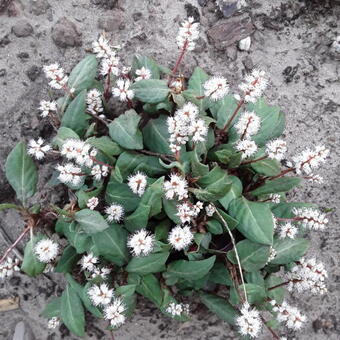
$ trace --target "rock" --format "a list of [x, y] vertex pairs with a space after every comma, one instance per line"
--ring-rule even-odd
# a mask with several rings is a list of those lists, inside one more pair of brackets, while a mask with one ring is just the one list
[[285, 81], [287, 83], [292, 82], [292, 81], [298, 70], [299, 66], [299, 64], [295, 65], [297, 66], [291, 67], [293, 66], [288, 66], [283, 70], [282, 74], [284, 75]]
[[254, 64], [250, 56], [247, 56], [246, 58], [242, 60], [242, 62], [247, 71], [251, 71], [254, 67]]
[[338, 35], [334, 41], [331, 46], [333, 50], [337, 53], [340, 53], [340, 34], [339, 37]]
[[216, 3], [223, 16], [223, 17], [228, 18], [234, 15], [238, 9], [238, 1], [228, 0], [217, 0]]
[[251, 37], [249, 36], [239, 41], [238, 46], [241, 51], [248, 51], [250, 49], [251, 41]]
[[206, 4], [208, 0], [198, 0], [198, 4], [202, 7], [204, 7]]
[[12, 27], [12, 33], [16, 35], [18, 37], [26, 37], [32, 34], [33, 32], [33, 28], [29, 22], [25, 20], [20, 20], [17, 24]]
[[16, 324], [14, 335], [12, 340], [34, 340], [34, 336], [32, 331], [30, 327], [25, 323], [22, 321], [21, 321]]
[[106, 9], [113, 9], [115, 5], [117, 2], [117, 0], [91, 0], [91, 4], [92, 2], [93, 4], [103, 8]]
[[22, 62], [26, 62], [29, 58], [29, 54], [26, 52], [21, 52], [17, 54], [17, 56]]
[[7, 72], [6, 69], [0, 69], [0, 77], [2, 77], [6, 76]]
[[34, 65], [30, 67], [26, 72], [26, 74], [31, 81], [34, 81], [40, 76], [41, 72], [41, 68], [37, 67], [39, 66]]
[[30, 12], [38, 16], [46, 13], [46, 12], [50, 7], [50, 5], [47, 0], [30, 0]]
[[82, 35], [75, 24], [69, 20], [65, 17], [61, 17], [57, 22], [52, 29], [52, 38], [55, 44], [60, 47], [64, 48], [78, 46], [82, 46]]
[[99, 28], [107, 32], [117, 31], [120, 30], [124, 29], [125, 26], [124, 21], [124, 13], [121, 11], [113, 11], [111, 15], [107, 16], [100, 17], [98, 20], [98, 28]]
[[218, 50], [222, 50], [238, 41], [242, 40], [250, 35], [254, 32], [255, 28], [251, 21], [250, 16], [244, 15], [228, 19], [229, 20], [224, 19], [219, 21], [211, 28], [206, 32], [209, 38]]
[[196, 22], [200, 22], [200, 16], [198, 8], [188, 3], [185, 4], [185, 9], [187, 13], [187, 17], [192, 17], [194, 18]]
[[132, 15], [132, 17], [135, 22], [140, 20], [142, 17], [142, 13], [140, 12], [134, 12]]

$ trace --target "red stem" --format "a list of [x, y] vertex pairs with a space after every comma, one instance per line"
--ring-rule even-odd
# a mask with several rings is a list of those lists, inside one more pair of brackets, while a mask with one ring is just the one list
[[176, 74], [177, 71], [183, 59], [188, 46], [189, 41], [187, 39], [184, 44], [180, 54], [172, 71], [172, 75], [170, 76], [168, 81], [168, 85], [170, 85], [172, 79], [174, 74]]
[[266, 155], [257, 159], [246, 161], [240, 164], [241, 165], [245, 165], [253, 163], [259, 161], [263, 160], [269, 157]]
[[242, 106], [244, 104], [244, 100], [240, 100], [235, 110], [230, 118], [227, 122], [223, 129], [221, 130], [223, 131], [227, 131], [227, 130], [231, 124], [237, 114], [239, 110]]

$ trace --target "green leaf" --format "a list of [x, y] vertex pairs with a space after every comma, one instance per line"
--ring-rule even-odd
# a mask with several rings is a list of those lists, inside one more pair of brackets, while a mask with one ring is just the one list
[[49, 319], [55, 317], [60, 317], [61, 301], [61, 297], [54, 297], [45, 307], [41, 314], [44, 317]]
[[26, 145], [20, 141], [12, 150], [9, 154], [6, 161], [5, 166], [5, 171], [6, 177], [8, 181], [16, 193], [17, 198], [25, 205], [27, 199], [35, 194], [38, 180], [38, 174], [36, 166], [32, 158], [28, 156], [26, 149]]
[[86, 140], [86, 142], [90, 144], [96, 148], [101, 151], [107, 156], [115, 156], [120, 155], [123, 151], [119, 145], [111, 140], [108, 136], [103, 136], [98, 138], [96, 137], [91, 137]]
[[299, 260], [306, 252], [309, 246], [310, 242], [305, 239], [294, 239], [287, 238], [283, 239], [276, 239], [273, 244], [273, 248], [276, 250], [276, 255], [274, 259], [270, 261], [270, 264], [287, 264]]
[[76, 251], [73, 247], [69, 245], [65, 248], [61, 257], [59, 260], [57, 265], [55, 269], [55, 272], [60, 272], [64, 273], [71, 272], [74, 267], [78, 261], [79, 260], [79, 256]]
[[247, 238], [251, 241], [267, 245], [272, 245], [273, 241], [274, 224], [272, 215], [269, 207], [267, 204], [249, 201], [243, 197], [232, 200], [229, 207], [229, 212], [231, 216], [235, 218], [239, 223], [236, 228]]
[[152, 274], [147, 274], [149, 275], [142, 276], [141, 279], [140, 284], [137, 286], [136, 291], [151, 301], [159, 308], [160, 308], [162, 304], [163, 296], [160, 284], [158, 279]]
[[107, 187], [106, 194], [105, 198], [108, 203], [116, 203], [121, 204], [126, 212], [132, 211], [136, 209], [140, 201], [140, 197], [132, 192], [127, 184], [118, 182], [112, 175]]
[[24, 254], [23, 262], [21, 266], [21, 270], [27, 274], [29, 276], [34, 277], [42, 273], [46, 267], [46, 263], [43, 263], [39, 261], [38, 260], [34, 250], [36, 245], [40, 240], [44, 239], [44, 236], [41, 234], [37, 234], [29, 241], [27, 243], [25, 247]]
[[143, 139], [142, 134], [138, 127], [141, 118], [135, 111], [131, 109], [122, 114], [111, 122], [109, 126], [109, 134], [112, 139], [124, 148], [129, 149], [143, 149]]
[[237, 102], [233, 95], [226, 95], [222, 100], [212, 103], [209, 107], [212, 112], [213, 117], [217, 120], [216, 126], [220, 129], [222, 129], [226, 124], [231, 117], [237, 107]]
[[61, 297], [61, 318], [66, 327], [73, 333], [81, 337], [85, 335], [85, 319], [83, 306], [80, 298], [77, 293], [75, 289], [68, 284]]
[[209, 219], [206, 224], [207, 228], [209, 232], [215, 235], [219, 235], [223, 233], [223, 228], [221, 224], [218, 220], [214, 219]]
[[302, 181], [299, 177], [281, 177], [283, 178], [279, 178], [271, 180], [266, 181], [265, 184], [262, 185], [256, 189], [250, 192], [254, 195], [257, 196], [268, 194], [286, 192], [292, 189], [296, 186]]
[[210, 271], [214, 264], [216, 256], [211, 257], [204, 260], [192, 261], [182, 260], [174, 261], [169, 264], [167, 268], [166, 274], [167, 278], [174, 277], [191, 281], [200, 279], [204, 276]]
[[128, 261], [127, 236], [127, 232], [120, 226], [116, 224], [111, 224], [110, 227], [103, 231], [92, 235], [92, 239], [95, 247], [94, 254], [102, 256], [108, 260], [111, 261], [120, 266], [124, 264]]
[[161, 115], [156, 119], [150, 119], [146, 125], [143, 129], [143, 137], [145, 145], [150, 151], [165, 154], [171, 154], [169, 146], [169, 134], [167, 126], [167, 116]]
[[167, 97], [169, 93], [169, 89], [167, 85], [167, 81], [163, 80], [149, 79], [147, 80], [141, 80], [135, 83], [130, 87], [135, 93], [135, 98], [145, 103], [158, 103], [164, 101]]
[[97, 211], [88, 209], [84, 209], [75, 213], [75, 219], [79, 224], [82, 230], [88, 234], [92, 234], [103, 231], [109, 227], [108, 223], [106, 221], [102, 215]]
[[171, 224], [172, 223], [168, 220], [170, 219], [166, 219], [162, 221], [155, 227], [155, 236], [156, 240], [166, 240], [168, 236], [169, 231]]
[[152, 273], [156, 273], [162, 270], [169, 256], [169, 252], [163, 252], [165, 253], [161, 253], [151, 254], [147, 256], [143, 257], [133, 257], [126, 267], [126, 271], [130, 273], [136, 273], [142, 275], [144, 275]]
[[275, 205], [272, 210], [273, 214], [277, 217], [282, 218], [292, 218], [296, 215], [292, 212], [294, 208], [305, 208], [303, 207], [310, 208], [316, 208], [318, 207], [314, 204], [309, 203], [293, 202], [285, 203], [287, 202], [282, 202], [282, 203]]
[[3, 203], [1, 204], [0, 205], [0, 211], [7, 209], [13, 209], [20, 210], [21, 207], [15, 204], [7, 203]]
[[270, 275], [265, 281], [265, 286], [267, 289], [267, 294], [269, 298], [275, 300], [277, 303], [282, 304], [285, 295], [285, 291], [284, 287], [280, 287], [270, 290], [268, 288], [274, 287], [284, 282], [285, 281], [281, 278], [273, 275]]
[[79, 138], [78, 134], [71, 129], [70, 128], [61, 126], [58, 130], [57, 134], [54, 138], [53, 137], [52, 144], [58, 146], [59, 148], [60, 149], [67, 139], [79, 139]]
[[124, 311], [125, 316], [129, 317], [133, 314], [136, 304], [136, 293], [135, 295], [136, 285], [134, 284], [130, 284], [128, 285], [120, 286], [116, 288], [115, 293], [122, 298], [124, 305], [125, 303], [126, 308], [125, 313]]
[[[247, 293], [247, 297], [250, 304], [260, 304], [264, 302], [267, 296], [266, 291], [264, 286], [261, 286], [256, 284], [246, 283], [244, 286]], [[233, 286], [230, 291], [230, 302], [234, 304], [238, 304], [240, 302], [239, 295], [235, 288]], [[243, 293], [243, 285], [239, 285], [239, 291], [242, 295]]]
[[96, 76], [98, 63], [96, 57], [93, 55], [89, 55], [80, 61], [73, 69], [69, 76], [68, 83], [69, 88], [75, 88], [77, 93], [85, 89], [89, 89], [92, 85]]
[[175, 224], [181, 224], [181, 220], [180, 219], [178, 215], [177, 217], [177, 206], [179, 203], [178, 201], [174, 200], [169, 200], [165, 198], [163, 198], [163, 207], [166, 214]]
[[[236, 247], [238, 252], [242, 268], [246, 271], [251, 272], [256, 271], [264, 267], [268, 260], [270, 249], [270, 247], [256, 243], [250, 241], [246, 239], [237, 243]], [[227, 257], [232, 263], [237, 264], [236, 256], [234, 250], [228, 252]]]
[[88, 122], [89, 116], [85, 114], [86, 108], [86, 90], [81, 91], [72, 101], [68, 106], [62, 118], [61, 123], [61, 127], [66, 127], [74, 131], [79, 135], [83, 135], [89, 124]]
[[277, 160], [273, 159], [268, 159], [268, 158], [263, 160], [251, 163], [250, 165], [253, 170], [254, 170], [258, 173], [267, 176], [275, 176], [279, 174], [281, 170], [280, 164]]
[[242, 183], [238, 177], [236, 176], [229, 176], [229, 178], [232, 182], [232, 185], [229, 191], [225, 196], [220, 199], [219, 198], [219, 203], [222, 205], [225, 210], [228, 210], [230, 202], [236, 198], [240, 197], [242, 194], [243, 188]]
[[221, 262], [215, 262], [215, 263], [210, 273], [209, 280], [210, 281], [219, 284], [227, 286], [232, 286], [233, 282], [230, 274], [228, 270], [225, 265]]
[[140, 203], [151, 207], [150, 213], [149, 217], [152, 217], [158, 214], [162, 211], [162, 201], [163, 191], [164, 177], [161, 177], [148, 187], [143, 195]]
[[199, 293], [199, 294], [201, 302], [212, 312], [216, 314], [220, 319], [228, 322], [229, 324], [234, 325], [235, 323], [236, 318], [238, 315], [237, 311], [232, 307], [232, 305], [223, 298], [210, 294], [202, 292]]
[[151, 207], [150, 205], [146, 205], [141, 202], [137, 208], [132, 214], [125, 218], [124, 223], [125, 227], [128, 231], [133, 232], [137, 230], [145, 228], [148, 224]]
[[[218, 209], [217, 207], [217, 209], [219, 213], [227, 224], [229, 229], [232, 230], [238, 225], [238, 221], [226, 213], [221, 209]], [[215, 215], [216, 219], [218, 219], [221, 223], [225, 231], [226, 233], [227, 231], [224, 225], [223, 221], [220, 217]]]
[[160, 77], [160, 71], [158, 66], [155, 62], [154, 60], [149, 57], [140, 55], [138, 55], [138, 54], [134, 56], [132, 64], [132, 72], [135, 74], [136, 69], [140, 69], [143, 67], [151, 71], [152, 76], [150, 77], [153, 79], [159, 79]]

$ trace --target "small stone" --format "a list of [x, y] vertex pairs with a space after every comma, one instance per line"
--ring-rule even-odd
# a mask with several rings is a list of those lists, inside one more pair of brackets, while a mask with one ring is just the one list
[[26, 74], [31, 81], [34, 81], [40, 76], [41, 72], [41, 68], [37, 67], [39, 66], [34, 65], [30, 67], [26, 72]]
[[12, 33], [13, 33], [18, 37], [26, 37], [32, 34], [33, 32], [33, 28], [30, 23], [25, 20], [20, 20], [17, 24], [12, 27]]
[[30, 0], [30, 10], [33, 14], [38, 16], [46, 13], [47, 11], [50, 7], [50, 5], [47, 0]]
[[332, 44], [332, 46], [331, 46], [333, 50], [337, 53], [340, 53], [340, 34], [339, 37], [338, 35]]
[[122, 29], [122, 25], [124, 25], [124, 13], [121, 11], [115, 11], [109, 16], [104, 16], [99, 18], [98, 21], [98, 28], [99, 28], [107, 32], [117, 31]]
[[140, 12], [136, 12], [132, 14], [132, 17], [135, 22], [140, 20], [142, 17], [142, 13]]
[[204, 7], [206, 4], [208, 0], [198, 0], [198, 4], [202, 7]]
[[250, 49], [251, 43], [251, 37], [249, 36], [239, 41], [238, 46], [241, 51], [248, 51]]
[[192, 17], [194, 18], [196, 22], [200, 22], [200, 16], [198, 8], [188, 3], [185, 4], [185, 9], [187, 13], [187, 17]]
[[64, 48], [78, 46], [82, 46], [82, 36], [76, 25], [65, 17], [61, 17], [57, 22], [52, 29], [52, 38], [55, 44], [60, 47]]
[[22, 62], [26, 62], [29, 58], [29, 54], [26, 52], [21, 52], [17, 54], [17, 56]]
[[93, 4], [103, 8], [106, 9], [113, 9], [115, 5], [117, 2], [117, 0], [91, 0], [91, 4], [92, 2]]
[[6, 69], [0, 69], [0, 77], [2, 77], [6, 76], [7, 72]]
[[228, 0], [217, 0], [216, 3], [218, 6], [223, 16], [223, 17], [228, 18], [232, 16], [237, 12], [238, 8], [238, 1]]
[[232, 45], [236, 42], [241, 40], [249, 36], [254, 32], [255, 28], [251, 21], [250, 17], [248, 15], [244, 15], [231, 18], [227, 20], [225, 19], [217, 22], [213, 27], [208, 30], [207, 34], [209, 38], [213, 43], [217, 49], [221, 50], [225, 50], [228, 46]]

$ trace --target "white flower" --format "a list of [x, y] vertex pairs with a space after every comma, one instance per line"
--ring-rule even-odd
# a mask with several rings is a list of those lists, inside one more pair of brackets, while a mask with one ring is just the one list
[[304, 227], [313, 230], [324, 230], [326, 227], [327, 222], [328, 224], [328, 218], [327, 220], [326, 215], [317, 210], [310, 208], [294, 208], [292, 211], [297, 217], [298, 222]]
[[135, 80], [136, 82], [142, 80], [146, 79], [150, 79], [152, 75], [151, 71], [143, 66], [141, 69], [137, 69], [135, 72], [138, 77]]
[[103, 111], [102, 100], [101, 98], [102, 94], [96, 89], [91, 89], [87, 94], [86, 102], [87, 104], [87, 110], [91, 113], [96, 115], [97, 114]]
[[325, 163], [330, 151], [323, 146], [316, 146], [314, 151], [307, 149], [301, 153], [301, 154], [294, 157], [293, 156], [293, 161], [295, 164], [295, 166], [297, 174], [301, 174], [303, 172], [307, 174], [307, 175], [311, 174], [313, 169], [318, 168], [321, 163]]
[[321, 184], [324, 182], [324, 181], [323, 177], [317, 174], [311, 174], [306, 177], [303, 177], [306, 179], [312, 182], [312, 183]]
[[257, 146], [255, 142], [250, 140], [239, 140], [235, 145], [236, 150], [237, 150], [242, 153], [241, 154], [242, 159], [248, 158], [249, 157], [255, 154], [257, 150]]
[[61, 154], [69, 160], [74, 160], [77, 164], [82, 166], [84, 165], [91, 168], [94, 162], [93, 158], [96, 156], [97, 150], [95, 149], [89, 144], [83, 141], [76, 139], [67, 139], [63, 144], [61, 150]]
[[144, 194], [147, 184], [147, 178], [145, 174], [141, 172], [138, 171], [137, 173], [128, 177], [128, 185], [132, 191], [134, 193], [138, 195], [138, 196], [142, 196]]
[[194, 23], [194, 18], [192, 17], [188, 17], [188, 19], [183, 22], [182, 23], [178, 33], [177, 38], [176, 37], [178, 47], [181, 49], [193, 50], [195, 47], [195, 42], [199, 37], [199, 23]]
[[182, 226], [177, 226], [173, 228], [172, 229], [168, 236], [168, 241], [173, 248], [179, 251], [186, 248], [187, 247], [192, 243], [193, 239], [193, 234], [190, 230], [189, 226], [180, 227]]
[[109, 170], [107, 166], [103, 165], [102, 166], [97, 164], [98, 165], [93, 166], [91, 170], [91, 175], [95, 177], [93, 178], [98, 181], [101, 180], [102, 177], [106, 177], [109, 173]]
[[215, 207], [211, 204], [209, 204], [209, 205], [205, 207], [206, 212], [207, 216], [212, 217], [214, 214], [216, 210]]
[[94, 256], [94, 254], [92, 253], [87, 254], [89, 255], [84, 255], [81, 259], [80, 263], [81, 263], [82, 270], [86, 270], [91, 272], [92, 271], [95, 269], [96, 265], [99, 261], [98, 257]]
[[284, 157], [287, 150], [287, 145], [285, 141], [278, 139], [276, 139], [271, 141], [266, 144], [266, 152], [269, 158], [278, 160], [279, 161], [280, 161], [285, 158]]
[[107, 215], [107, 220], [110, 222], [114, 221], [118, 222], [121, 221], [124, 215], [124, 208], [119, 204], [114, 203], [109, 206], [105, 208], [105, 212], [108, 216]]
[[128, 75], [130, 73], [131, 69], [131, 67], [123, 66], [120, 72], [121, 76], [123, 76], [123, 77]]
[[55, 259], [57, 257], [59, 249], [59, 245], [55, 242], [50, 239], [42, 239], [35, 245], [34, 250], [35, 254], [36, 254], [39, 261], [44, 263], [48, 263]]
[[281, 305], [276, 303], [272, 299], [271, 303], [273, 306], [273, 311], [277, 313], [277, 320], [280, 322], [285, 323], [285, 325], [289, 328], [294, 330], [298, 330], [302, 327], [304, 322], [306, 322], [306, 316], [301, 314], [301, 312], [295, 307], [289, 306], [285, 300]]
[[261, 96], [263, 92], [266, 88], [268, 84], [268, 80], [265, 77], [265, 72], [263, 71], [258, 70], [254, 69], [250, 74], [245, 77], [245, 81], [241, 84], [239, 86], [240, 90], [244, 92], [244, 101], [247, 102], [256, 102], [257, 99]]
[[177, 110], [175, 114], [178, 120], [181, 120], [186, 123], [190, 123], [196, 120], [196, 119], [198, 115], [199, 111], [198, 107], [194, 104], [190, 102], [187, 102], [183, 107]]
[[314, 294], [324, 294], [327, 290], [325, 283], [325, 279], [328, 277], [327, 272], [324, 268], [324, 266], [321, 262], [317, 263], [315, 259], [313, 258], [307, 260], [302, 258], [297, 265], [292, 268], [290, 273], [287, 275], [290, 282], [286, 288], [290, 291], [296, 290], [299, 293], [304, 291], [309, 290]]
[[91, 273], [91, 278], [95, 278], [99, 276], [100, 277], [105, 280], [106, 278], [107, 280], [107, 274], [108, 276], [111, 272], [111, 269], [107, 267], [103, 267], [99, 268], [95, 267], [94, 268]]
[[60, 319], [57, 317], [52, 317], [52, 318], [48, 320], [48, 325], [46, 326], [50, 329], [54, 329], [57, 328], [60, 324]]
[[183, 304], [171, 302], [166, 309], [166, 312], [170, 314], [171, 314], [172, 317], [179, 316], [180, 316], [183, 314], [189, 314], [189, 305], [187, 304]]
[[49, 145], [43, 145], [44, 141], [40, 136], [37, 141], [31, 139], [28, 144], [28, 154], [32, 156], [38, 160], [40, 160], [44, 158], [46, 153], [51, 150], [51, 146]]
[[118, 298], [113, 299], [113, 303], [108, 306], [105, 307], [104, 311], [104, 315], [105, 319], [109, 321], [112, 327], [118, 327], [125, 323], [125, 317], [123, 313], [125, 312], [126, 308], [122, 300]]
[[97, 197], [94, 197], [90, 198], [87, 202], [87, 207], [92, 210], [94, 210], [98, 204], [99, 203], [99, 199]]
[[294, 239], [297, 233], [298, 233], [298, 229], [292, 224], [288, 222], [280, 226], [279, 235], [280, 238], [282, 239], [287, 237], [293, 239]]
[[105, 284], [103, 283], [99, 285], [101, 286], [95, 285], [91, 286], [88, 290], [88, 295], [93, 305], [96, 306], [103, 305], [101, 306], [107, 305], [111, 302], [113, 295], [113, 289], [111, 289]]
[[119, 78], [116, 82], [116, 87], [114, 88], [112, 88], [112, 92], [115, 97], [119, 97], [120, 101], [125, 102], [123, 101], [127, 101], [133, 99], [134, 95], [134, 91], [131, 89], [129, 89], [130, 85], [131, 85], [131, 81], [128, 79]]
[[204, 205], [200, 202], [196, 202], [198, 204], [194, 205], [189, 202], [178, 205], [177, 206], [177, 214], [176, 214], [180, 219], [182, 224], [186, 223], [186, 222], [190, 223], [192, 219], [198, 215], [203, 206]]
[[134, 256], [148, 255], [153, 249], [154, 247], [154, 242], [155, 240], [154, 235], [152, 235], [147, 231], [144, 229], [142, 229], [132, 234], [128, 241], [127, 246], [132, 249], [131, 250]]
[[46, 77], [51, 79], [52, 80], [48, 83], [51, 87], [56, 89], [60, 89], [64, 88], [68, 80], [68, 77], [64, 75], [64, 70], [56, 63], [53, 64], [49, 65], [43, 67]]
[[271, 245], [269, 251], [269, 256], [267, 260], [267, 264], [271, 262], [273, 260], [274, 260], [277, 255], [277, 252]]
[[281, 195], [279, 194], [269, 194], [269, 198], [272, 203], [276, 203], [276, 204], [280, 203], [281, 199]]
[[116, 76], [118, 76], [120, 72], [119, 67], [119, 62], [120, 62], [119, 58], [115, 55], [114, 54], [107, 57], [104, 57], [101, 62], [100, 67], [99, 73], [103, 76], [108, 76], [106, 75], [112, 74]]
[[245, 336], [249, 336], [253, 338], [257, 337], [259, 334], [262, 326], [262, 322], [260, 318], [259, 312], [255, 309], [250, 309], [250, 305], [248, 303], [244, 303], [244, 304], [241, 309], [241, 314], [240, 316], [236, 318], [236, 324], [239, 328], [239, 331], [241, 335]]
[[210, 97], [211, 99], [216, 101], [221, 99], [228, 93], [229, 89], [229, 87], [226, 79], [225, 78], [216, 76], [217, 77], [213, 77], [208, 80], [203, 84], [204, 90], [204, 94], [206, 97]]
[[20, 271], [19, 264], [19, 259], [16, 258], [14, 261], [12, 258], [8, 257], [4, 263], [0, 264], [0, 279], [4, 279], [4, 278], [12, 276], [16, 271]]
[[98, 39], [99, 40], [93, 42], [92, 45], [93, 52], [95, 53], [97, 58], [99, 59], [104, 58], [110, 58], [110, 57], [115, 55], [115, 51], [112, 49], [120, 49], [120, 45], [115, 46], [111, 46], [109, 42], [102, 33]]
[[200, 142], [204, 142], [206, 138], [206, 136], [208, 132], [208, 128], [207, 128], [203, 119], [199, 119], [197, 120], [192, 122], [189, 127], [188, 130], [189, 135], [193, 136], [192, 137], [192, 141], [195, 143]]
[[79, 185], [83, 176], [81, 172], [81, 168], [75, 166], [75, 165], [71, 163], [67, 163], [64, 165], [58, 165], [56, 168], [60, 173], [58, 177], [59, 181], [63, 183], [69, 183], [75, 186]]
[[47, 101], [43, 100], [39, 102], [41, 103], [40, 104], [39, 109], [41, 111], [41, 115], [42, 117], [46, 117], [48, 116], [50, 112], [57, 111], [57, 103], [54, 101]]
[[170, 176], [170, 180], [164, 182], [165, 197], [170, 200], [175, 198], [176, 195], [180, 201], [181, 200], [188, 197], [188, 184], [185, 178], [182, 177], [176, 174], [171, 174]]
[[247, 111], [242, 113], [238, 121], [234, 126], [237, 131], [237, 132], [241, 137], [241, 139], [247, 139], [251, 136], [257, 134], [260, 128], [261, 122], [261, 120], [259, 116], [254, 113], [256, 112], [249, 112]]

